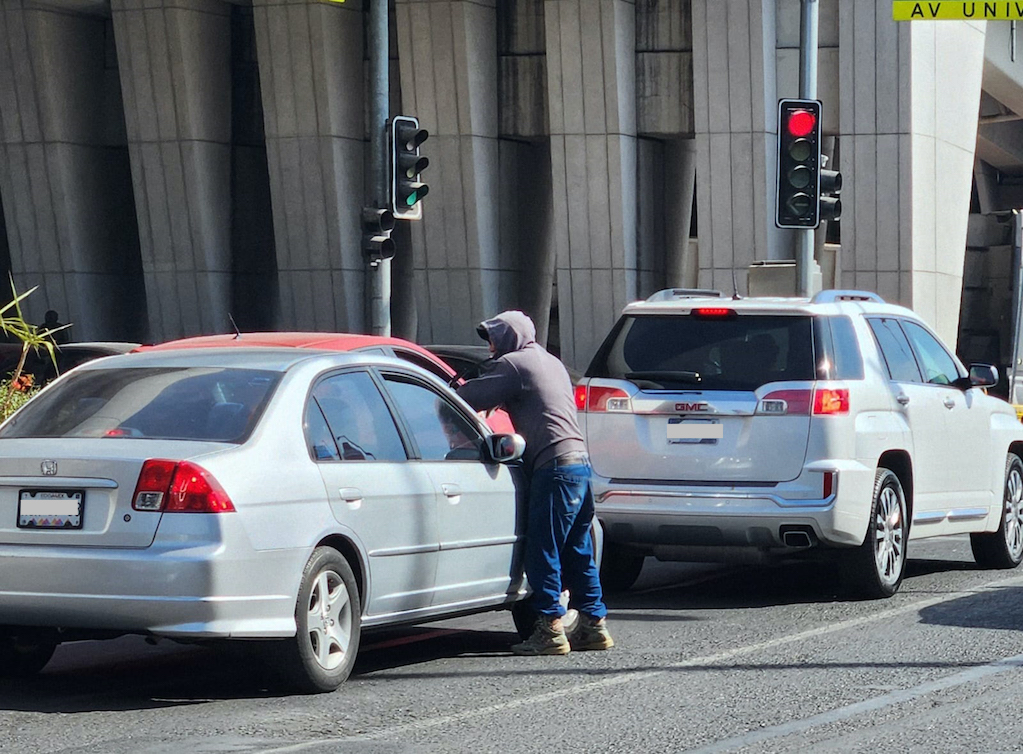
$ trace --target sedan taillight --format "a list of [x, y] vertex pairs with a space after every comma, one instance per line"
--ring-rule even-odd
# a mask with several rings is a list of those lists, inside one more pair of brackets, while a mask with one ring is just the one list
[[579, 385], [575, 389], [575, 402], [578, 411], [595, 413], [610, 412], [628, 413], [632, 411], [631, 400], [627, 392], [619, 388]]
[[189, 462], [160, 459], [149, 459], [144, 464], [132, 500], [132, 508], [139, 511], [187, 512], [196, 513], [223, 513], [235, 511], [232, 501], [211, 473], [197, 465]]

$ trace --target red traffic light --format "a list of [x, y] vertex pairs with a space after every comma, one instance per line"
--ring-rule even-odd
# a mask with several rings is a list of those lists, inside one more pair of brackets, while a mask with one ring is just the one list
[[788, 131], [792, 136], [799, 137], [807, 136], [813, 131], [816, 124], [816, 115], [808, 110], [795, 110], [790, 113], [787, 124]]

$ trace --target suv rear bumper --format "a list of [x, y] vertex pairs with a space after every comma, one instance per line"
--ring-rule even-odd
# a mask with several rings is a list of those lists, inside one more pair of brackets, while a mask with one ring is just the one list
[[[613, 480], [594, 475], [593, 483], [597, 516], [604, 526], [606, 541], [613, 543], [635, 545], [646, 549], [681, 548], [750, 548], [791, 550], [807, 548], [788, 545], [782, 540], [782, 532], [789, 530], [812, 532], [811, 541], [840, 546], [861, 545], [866, 533], [875, 471], [861, 464], [846, 462], [815, 462], [796, 480], [768, 487], [711, 486]], [[834, 472], [836, 482], [828, 497], [806, 497], [808, 489], [822, 490], [822, 471]]]

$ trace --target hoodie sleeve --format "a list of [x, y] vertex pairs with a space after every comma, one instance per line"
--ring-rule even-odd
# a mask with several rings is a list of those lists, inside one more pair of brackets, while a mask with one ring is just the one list
[[521, 389], [521, 380], [517, 369], [505, 358], [496, 359], [483, 376], [468, 381], [457, 389], [458, 395], [477, 411], [489, 410], [513, 400]]

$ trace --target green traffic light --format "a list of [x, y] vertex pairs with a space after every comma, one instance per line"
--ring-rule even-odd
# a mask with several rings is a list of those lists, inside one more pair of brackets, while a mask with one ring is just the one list
[[410, 207], [414, 206], [418, 200], [417, 192], [412, 192], [406, 199], [406, 204]]

